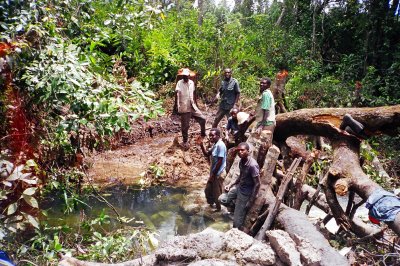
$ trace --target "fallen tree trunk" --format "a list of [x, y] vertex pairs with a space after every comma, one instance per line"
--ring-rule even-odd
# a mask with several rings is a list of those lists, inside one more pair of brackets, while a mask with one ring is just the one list
[[[316, 206], [328, 214], [332, 212], [338, 224], [342, 225], [347, 230], [351, 229], [356, 234], [361, 237], [368, 235], [373, 235], [380, 231], [379, 230], [365, 223], [360, 219], [351, 215], [346, 215], [338, 203], [335, 193], [330, 190], [331, 185], [325, 184], [325, 194], [320, 194], [315, 203]], [[380, 188], [381, 187], [367, 177], [363, 172], [359, 163], [358, 155], [357, 151], [353, 152], [352, 156], [348, 156], [346, 152], [343, 151], [344, 147], [343, 143], [341, 143], [333, 146], [342, 148], [334, 154], [338, 155], [333, 157], [334, 162], [339, 162], [346, 163], [347, 167], [341, 164], [337, 166], [335, 171], [332, 165], [329, 172], [338, 172], [343, 171], [347, 173], [353, 171], [354, 171], [352, 175], [355, 177], [363, 176], [363, 178], [358, 179], [354, 184], [359, 185], [359, 190], [369, 196], [375, 189]], [[308, 158], [310, 152], [306, 151], [304, 146], [295, 138], [290, 137], [287, 142], [288, 146], [292, 149], [291, 153], [304, 158]], [[336, 181], [336, 193], [344, 197], [349, 190], [348, 180], [345, 179]], [[303, 185], [301, 189], [303, 196], [310, 200], [316, 190], [308, 185]], [[348, 139], [342, 141], [348, 141], [349, 145], [355, 145], [358, 143]], [[396, 227], [397, 225], [396, 220], [391, 226]], [[328, 199], [324, 196], [327, 195]]]
[[288, 113], [278, 114], [276, 118], [276, 127], [274, 133], [274, 140], [279, 141], [283, 141], [290, 136], [301, 135], [314, 135], [323, 136], [331, 139], [338, 139], [349, 138], [354, 140], [354, 137], [348, 134], [344, 134], [342, 131], [338, 130], [343, 117], [346, 113], [351, 115], [355, 119], [363, 124], [367, 130], [373, 134], [385, 134], [393, 136], [398, 134], [398, 128], [400, 125], [400, 104], [393, 106], [388, 106], [372, 108], [326, 108], [304, 109], [294, 111]]
[[327, 239], [319, 232], [315, 226], [311, 225], [306, 215], [294, 209], [290, 208], [283, 204], [282, 204], [278, 215], [276, 218], [277, 222], [283, 227], [285, 231], [289, 233], [291, 236], [295, 234], [301, 237], [306, 239], [315, 247], [321, 252], [322, 258], [321, 265], [331, 265], [329, 266], [338, 265], [349, 265], [347, 259], [341, 255], [335, 250], [331, 247]]
[[[329, 170], [328, 178], [325, 185], [325, 194], [333, 214], [339, 223], [345, 228], [354, 230], [361, 234], [368, 235], [368, 232], [358, 231], [360, 228], [355, 224], [351, 223], [340, 206], [338, 208], [336, 201], [337, 201], [335, 193], [342, 196], [347, 194], [349, 190], [353, 191], [359, 195], [362, 199], [366, 200], [376, 189], [384, 189], [369, 178], [363, 171], [359, 163], [359, 144], [345, 139], [333, 141], [334, 154], [333, 157], [333, 162]], [[394, 222], [387, 223], [391, 229], [400, 235], [400, 219], [398, 214]]]
[[[285, 231], [291, 235], [295, 234], [309, 241], [316, 249], [321, 251], [323, 260], [321, 265], [348, 265], [347, 259], [340, 255], [335, 249], [330, 246], [328, 241], [315, 227], [307, 218], [304, 214], [287, 206], [283, 204], [280, 204], [280, 208], [276, 215], [276, 220], [281, 224], [285, 224], [281, 221], [289, 220], [293, 220], [296, 226], [284, 226]], [[273, 206], [277, 200], [275, 196], [272, 191], [271, 186], [269, 186], [264, 193], [265, 202], [267, 206]], [[257, 145], [259, 139], [254, 134], [251, 139], [249, 137], [248, 142], [251, 147], [258, 147], [261, 145]], [[253, 156], [258, 156], [258, 151], [253, 149]], [[231, 171], [237, 173], [237, 169], [233, 167], [229, 170]], [[296, 221], [300, 221], [299, 225]], [[300, 219], [297, 217], [301, 217]]]

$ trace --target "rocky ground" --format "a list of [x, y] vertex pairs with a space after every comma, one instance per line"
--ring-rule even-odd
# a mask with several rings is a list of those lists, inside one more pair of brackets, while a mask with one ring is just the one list
[[[199, 233], [186, 236], [179, 236], [162, 244], [162, 246], [153, 254], [131, 261], [119, 264], [120, 266], [133, 265], [149, 266], [152, 265], [179, 265], [202, 266], [217, 266], [248, 265], [252, 266], [261, 265], [321, 265], [321, 256], [320, 251], [314, 248], [312, 244], [297, 236], [289, 236], [289, 234], [281, 230], [272, 230], [267, 232], [269, 242], [261, 242], [236, 229], [232, 229], [225, 233], [208, 228]], [[80, 265], [85, 266], [98, 265], [98, 264], [81, 262], [74, 259], [65, 257], [59, 265], [65, 266]], [[330, 265], [343, 265], [332, 261]]]

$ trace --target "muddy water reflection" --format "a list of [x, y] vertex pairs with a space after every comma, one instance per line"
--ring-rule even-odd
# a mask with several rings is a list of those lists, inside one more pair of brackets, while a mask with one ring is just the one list
[[[159, 240], [164, 240], [176, 235], [184, 235], [201, 231], [212, 224], [213, 221], [200, 215], [189, 215], [183, 211], [182, 204], [185, 201], [186, 191], [178, 188], [160, 187], [152, 187], [144, 190], [136, 189], [116, 188], [102, 193], [109, 203], [113, 205], [120, 215], [129, 218], [135, 217], [135, 221], [142, 221], [149, 228], [157, 231], [159, 235]], [[115, 217], [115, 213], [96, 197], [92, 196], [85, 202], [91, 207], [86, 207], [71, 214], [66, 215], [62, 213], [63, 208], [62, 203], [54, 201], [48, 208], [48, 220], [51, 225], [67, 225], [71, 227], [78, 226], [83, 211], [87, 217], [96, 218], [104, 210], [110, 216]], [[112, 218], [109, 230], [117, 229], [120, 225], [117, 220]], [[140, 225], [140, 223], [134, 223], [134, 225]]]

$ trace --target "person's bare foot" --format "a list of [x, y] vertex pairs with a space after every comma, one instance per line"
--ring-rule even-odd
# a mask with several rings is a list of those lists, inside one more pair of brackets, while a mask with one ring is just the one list
[[182, 149], [185, 151], [189, 150], [189, 143], [187, 142], [183, 142], [181, 145]]

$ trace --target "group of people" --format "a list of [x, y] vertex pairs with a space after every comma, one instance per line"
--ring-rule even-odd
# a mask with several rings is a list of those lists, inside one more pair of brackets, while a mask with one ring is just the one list
[[[181, 126], [184, 149], [188, 148], [188, 136], [189, 122], [192, 117], [200, 124], [201, 130], [200, 137], [196, 139], [196, 144], [200, 145], [203, 154], [210, 158], [211, 164], [210, 171], [205, 190], [205, 194], [208, 204], [217, 211], [221, 211], [221, 205], [226, 206], [231, 213], [233, 210], [233, 227], [244, 231], [243, 226], [247, 212], [254, 202], [260, 186], [259, 173], [260, 175], [259, 165], [255, 159], [250, 156], [250, 150], [245, 134], [250, 125], [255, 124], [252, 129], [253, 133], [269, 132], [271, 139], [275, 128], [275, 118], [276, 108], [281, 112], [286, 112], [284, 104], [285, 83], [288, 75], [287, 71], [282, 68], [276, 77], [274, 94], [270, 89], [272, 81], [268, 78], [262, 78], [259, 85], [260, 95], [254, 113], [241, 112], [239, 107], [240, 89], [238, 81], [232, 77], [232, 70], [228, 68], [224, 70], [224, 77], [215, 99], [220, 99], [220, 104], [209, 134], [209, 139], [212, 146], [208, 149], [204, 148], [203, 139], [206, 135], [206, 120], [197, 106], [194, 83], [190, 78], [190, 69], [183, 69], [181, 73], [182, 79], [177, 82], [176, 91], [177, 108], [181, 118]], [[350, 114], [345, 114], [339, 129], [342, 133], [354, 136], [361, 140], [372, 134], [365, 128], [363, 124], [353, 118]], [[239, 168], [240, 172], [239, 176], [228, 185], [224, 187], [223, 185], [226, 174], [227, 162], [227, 147], [236, 146], [234, 151], [240, 158]], [[228, 119], [225, 129], [225, 143], [218, 125], [225, 115]], [[272, 144], [268, 142], [267, 147]]]
[[[233, 227], [243, 230], [243, 225], [247, 212], [254, 202], [260, 186], [259, 173], [259, 166], [256, 160], [251, 157], [249, 145], [245, 141], [245, 134], [250, 125], [254, 123], [253, 131], [259, 133], [265, 129], [273, 133], [275, 126], [275, 103], [273, 94], [270, 90], [271, 82], [270, 78], [261, 78], [260, 83], [260, 95], [255, 112], [250, 114], [240, 111], [239, 105], [240, 95], [240, 87], [238, 81], [232, 77], [232, 70], [227, 67], [224, 71], [224, 77], [215, 99], [220, 101], [218, 110], [209, 133], [209, 139], [212, 145], [209, 149], [204, 148], [203, 139], [206, 135], [205, 125], [206, 119], [197, 106], [194, 81], [190, 79], [190, 69], [183, 69], [180, 74], [183, 78], [176, 83], [176, 98], [177, 110], [181, 118], [181, 128], [183, 141], [182, 148], [189, 149], [188, 138], [189, 122], [192, 117], [199, 123], [201, 128], [200, 137], [196, 139], [196, 144], [200, 145], [203, 154], [210, 158], [211, 163], [209, 176], [205, 190], [205, 194], [208, 204], [217, 211], [221, 211], [221, 204], [233, 212]], [[234, 143], [236, 152], [241, 159], [239, 165], [240, 173], [237, 179], [225, 187], [223, 185], [227, 160], [227, 146]], [[227, 145], [223, 140], [222, 135], [218, 125], [225, 115], [228, 120], [225, 130]]]

